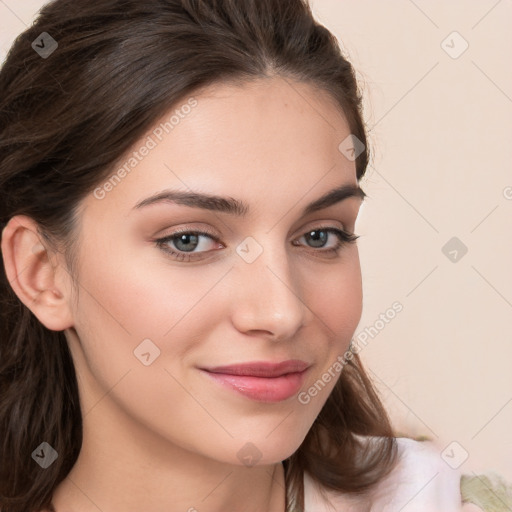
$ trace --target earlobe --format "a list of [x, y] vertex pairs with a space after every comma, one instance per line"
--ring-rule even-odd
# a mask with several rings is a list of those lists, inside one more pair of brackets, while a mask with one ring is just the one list
[[69, 285], [63, 288], [58, 284], [69, 280], [56, 279], [58, 275], [68, 277], [67, 271], [54, 257], [50, 249], [43, 242], [37, 230], [37, 223], [27, 216], [19, 215], [11, 218], [2, 232], [1, 248], [6, 275], [10, 285], [20, 300], [26, 305], [45, 327], [51, 330], [60, 331], [73, 326], [73, 320], [70, 308]]

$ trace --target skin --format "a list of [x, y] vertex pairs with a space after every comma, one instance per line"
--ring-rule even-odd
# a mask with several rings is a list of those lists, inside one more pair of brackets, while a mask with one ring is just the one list
[[[355, 165], [337, 147], [351, 133], [344, 117], [328, 94], [306, 85], [275, 77], [240, 86], [217, 84], [194, 96], [199, 104], [102, 200], [89, 194], [80, 205], [78, 291], [74, 289], [61, 254], [52, 251], [38, 235], [35, 222], [24, 216], [13, 217], [3, 232], [2, 247], [7, 275], [17, 295], [47, 328], [65, 332], [76, 368], [82, 407], [84, 439], [81, 454], [67, 478], [57, 487], [53, 501], [56, 511], [218, 512], [228, 510], [255, 512], [285, 512], [283, 461], [298, 449], [339, 377], [339, 373], [305, 406], [294, 397], [272, 404], [252, 400], [214, 383], [197, 368], [253, 361], [301, 359], [311, 364], [302, 391], [312, 386], [347, 349], [362, 313], [362, 280], [357, 244], [345, 242], [338, 255], [322, 253], [336, 244], [337, 236], [329, 233], [323, 248], [304, 236], [320, 226], [333, 226], [353, 234], [362, 199], [353, 197], [302, 218], [301, 211], [306, 205], [341, 184], [357, 184]], [[236, 197], [251, 208], [246, 218], [163, 202], [133, 211], [135, 203], [167, 188]], [[171, 235], [178, 228], [212, 230], [218, 241], [202, 236], [193, 262], [179, 261], [157, 246], [153, 239]], [[160, 349], [160, 355], [147, 367], [134, 356], [134, 350], [147, 337]], [[245, 262], [235, 250], [247, 236], [253, 237], [264, 251], [251, 263]], [[262, 458], [252, 467], [245, 466], [236, 454], [249, 442], [258, 448]], [[175, 242], [166, 244], [176, 252], [184, 247]], [[133, 148], [138, 149], [151, 131]]]

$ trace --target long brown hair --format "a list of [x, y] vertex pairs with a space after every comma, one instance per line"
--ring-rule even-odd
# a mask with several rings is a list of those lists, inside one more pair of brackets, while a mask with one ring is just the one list
[[[16, 39], [0, 72], [0, 228], [14, 215], [23, 214], [35, 219], [46, 242], [64, 252], [72, 276], [77, 247], [73, 236], [77, 223], [77, 204], [112, 174], [115, 164], [162, 115], [190, 95], [211, 84], [230, 81], [239, 83], [274, 75], [309, 84], [330, 93], [349, 123], [350, 130], [365, 146], [356, 160], [357, 180], [363, 177], [370, 157], [362, 115], [361, 96], [352, 65], [345, 58], [335, 37], [315, 20], [306, 0], [81, 0], [55, 0], [43, 8], [34, 24]], [[8, 282], [2, 263], [0, 273], [0, 511], [23, 512], [49, 507], [55, 487], [66, 477], [77, 459], [82, 444], [82, 423], [76, 374], [64, 333], [46, 329], [16, 295]], [[283, 462], [286, 477], [288, 510], [303, 511], [303, 475], [306, 470], [319, 484], [337, 491], [356, 493], [368, 490], [392, 469], [397, 457], [396, 443], [388, 417], [356, 353], [346, 364], [337, 383], [299, 449]], [[44, 440], [60, 454], [55, 462], [44, 471], [32, 460], [31, 453]], [[379, 441], [363, 449], [356, 436], [378, 436]], [[46, 55], [35, 50], [45, 47]]]

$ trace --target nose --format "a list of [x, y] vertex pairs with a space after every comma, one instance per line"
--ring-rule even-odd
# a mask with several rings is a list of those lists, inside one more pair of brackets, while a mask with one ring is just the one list
[[285, 248], [273, 250], [266, 248], [254, 262], [238, 261], [230, 275], [233, 280], [232, 321], [235, 327], [241, 332], [248, 334], [258, 334], [266, 336], [276, 341], [290, 339], [303, 326], [308, 324], [312, 315], [301, 293], [300, 273], [291, 266]]

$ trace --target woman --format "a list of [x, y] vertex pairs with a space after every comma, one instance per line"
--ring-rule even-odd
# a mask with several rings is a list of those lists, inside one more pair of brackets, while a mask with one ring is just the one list
[[16, 40], [0, 74], [0, 221], [2, 225], [1, 409], [1, 511], [197, 511], [244, 510], [269, 512], [342, 510], [361, 511], [453, 511], [461, 509], [460, 474], [444, 463], [435, 445], [397, 437], [350, 341], [361, 316], [362, 286], [354, 223], [365, 195], [359, 184], [370, 158], [354, 71], [331, 34], [313, 19], [309, 6], [303, 0], [98, 0], [94, 2], [57, 0], [45, 6], [36, 23]]

